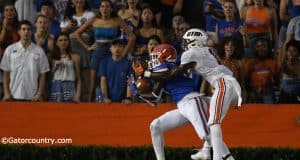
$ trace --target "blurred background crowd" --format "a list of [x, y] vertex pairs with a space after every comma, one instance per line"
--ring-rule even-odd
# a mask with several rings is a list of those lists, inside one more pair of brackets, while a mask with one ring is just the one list
[[[128, 82], [128, 78], [135, 74], [131, 66], [142, 62], [146, 62], [151, 51], [157, 44], [164, 43], [172, 44], [176, 48], [178, 56], [183, 53], [182, 42], [182, 35], [189, 29], [195, 27], [205, 30], [209, 36], [209, 46], [216, 50], [220, 59], [221, 63], [229, 67], [242, 87], [244, 103], [300, 103], [300, 0], [142, 0], [0, 0], [0, 54], [1, 58], [0, 95], [3, 100], [29, 101], [86, 102], [116, 102], [137, 101], [132, 95]], [[201, 77], [195, 77], [195, 83], [199, 84], [198, 91], [209, 96], [213, 90]], [[34, 52], [41, 52], [32, 46], [26, 48], [17, 44], [30, 35], [30, 42], [41, 48], [45, 58], [41, 55]], [[22, 26], [32, 24], [31, 30], [27, 33]], [[33, 53], [33, 58], [23, 56], [26, 52]], [[165, 97], [164, 101], [169, 102], [169, 98]], [[38, 79], [25, 78], [32, 76]]]

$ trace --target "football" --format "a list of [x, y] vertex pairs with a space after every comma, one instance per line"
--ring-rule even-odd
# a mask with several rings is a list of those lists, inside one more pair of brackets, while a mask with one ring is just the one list
[[139, 91], [139, 92], [143, 94], [148, 93], [151, 91], [151, 84], [149, 80], [141, 77], [138, 77], [135, 83], [136, 83], [137, 88]]

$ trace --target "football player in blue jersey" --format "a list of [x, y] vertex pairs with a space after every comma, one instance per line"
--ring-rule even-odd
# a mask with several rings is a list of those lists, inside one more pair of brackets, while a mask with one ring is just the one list
[[[172, 110], [167, 112], [159, 117], [153, 120], [150, 125], [151, 135], [153, 146], [157, 160], [165, 160], [164, 147], [164, 142], [163, 133], [168, 130], [180, 127], [186, 124], [191, 123], [200, 139], [205, 140], [204, 147], [202, 147], [207, 149], [202, 149], [202, 154], [196, 159], [203, 160], [211, 160], [210, 151], [211, 145], [209, 136], [210, 134], [209, 129], [207, 124], [208, 120], [208, 108], [207, 104], [197, 91], [195, 84], [190, 74], [183, 74], [166, 81], [165, 73], [176, 67], [176, 51], [174, 47], [168, 44], [160, 44], [154, 48], [150, 55], [150, 59], [148, 64], [148, 68], [151, 72], [151, 79], [157, 83], [162, 84], [157, 88], [162, 88], [168, 92], [177, 106], [177, 109]], [[157, 91], [153, 91], [153, 95], [157, 95]], [[148, 70], [145, 74], [150, 74]]]

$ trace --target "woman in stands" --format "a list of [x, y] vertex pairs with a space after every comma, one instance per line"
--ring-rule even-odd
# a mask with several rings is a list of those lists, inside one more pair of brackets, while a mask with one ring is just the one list
[[32, 37], [32, 41], [38, 45], [43, 48], [44, 52], [48, 55], [52, 50], [54, 45], [54, 40], [52, 35], [50, 35], [49, 28], [49, 21], [48, 17], [47, 17], [43, 15], [38, 15], [35, 22], [36, 31], [34, 32]]
[[141, 13], [141, 17], [138, 25], [137, 34], [136, 50], [134, 54], [134, 55], [138, 55], [143, 54], [146, 50], [147, 52], [147, 43], [149, 39], [152, 35], [156, 35], [160, 38], [163, 43], [164, 41], [164, 39], [163, 32], [157, 24], [156, 21], [154, 14], [154, 12], [150, 6], [146, 6], [142, 9]]
[[281, 81], [280, 87], [281, 89], [279, 101], [281, 103], [300, 103], [300, 58], [300, 42], [295, 40], [290, 40], [286, 45], [286, 53], [281, 69]]
[[[18, 19], [17, 12], [15, 8], [13, 3], [7, 3], [7, 4], [3, 6], [2, 20], [0, 22], [0, 61], [2, 58], [2, 56], [6, 47], [13, 43], [17, 42], [20, 39], [18, 33], [16, 25], [17, 27], [18, 25]], [[2, 79], [3, 79], [2, 75], [2, 71], [0, 71], [0, 97], [2, 97], [3, 90]]]
[[[270, 7], [266, 5], [266, 0], [253, 0], [254, 4], [255, 5], [244, 8], [245, 9], [241, 11], [241, 19], [245, 21], [246, 33], [249, 40], [250, 47], [252, 47], [257, 39], [263, 38], [272, 41], [272, 49], [278, 49], [278, 44], [277, 19], [277, 15], [275, 9]], [[253, 56], [253, 50], [250, 50], [246, 55], [250, 57]]]
[[[88, 51], [93, 51], [92, 55], [90, 69], [91, 69], [90, 76], [90, 84], [89, 88], [88, 101], [92, 101], [92, 99], [96, 85], [96, 74], [98, 70], [100, 65], [100, 61], [106, 58], [110, 53], [109, 49], [112, 41], [120, 38], [121, 29], [128, 36], [128, 42], [123, 52], [124, 56], [126, 55], [133, 46], [135, 40], [135, 36], [129, 29], [126, 24], [121, 18], [117, 16], [113, 9], [113, 3], [109, 0], [102, 0], [100, 4], [99, 11], [96, 17], [92, 18], [82, 25], [75, 33], [77, 38], [84, 48]], [[83, 39], [82, 34], [85, 31], [90, 28], [92, 28], [94, 33], [95, 43], [92, 45], [90, 45]]]
[[55, 46], [50, 58], [52, 65], [51, 71], [52, 75], [52, 80], [50, 94], [50, 100], [58, 102], [80, 102], [81, 90], [80, 64], [80, 55], [75, 53], [71, 53], [70, 40], [69, 35], [65, 33], [60, 33], [57, 38], [55, 42]]
[[[81, 60], [82, 73], [82, 77], [86, 77], [83, 80], [82, 90], [84, 97], [82, 97], [82, 100], [86, 101], [88, 99], [86, 95], [87, 95], [88, 91], [88, 85], [90, 81], [89, 76], [90, 78], [90, 59], [91, 55], [77, 39], [75, 35], [75, 30], [87, 22], [87, 21], [95, 16], [94, 12], [90, 11], [87, 0], [69, 0], [67, 4], [67, 5], [63, 19], [60, 25], [62, 32], [66, 32], [69, 33], [72, 51], [80, 54]], [[85, 43], [91, 44], [92, 31], [90, 30], [86, 30], [86, 31], [81, 33], [81, 37], [87, 42]]]
[[247, 39], [246, 37], [244, 25], [239, 16], [239, 13], [236, 5], [234, 1], [230, 0], [225, 0], [223, 3], [223, 11], [225, 16], [226, 17], [216, 24], [216, 42], [214, 43], [218, 44], [218, 42], [221, 42], [224, 37], [235, 37], [235, 38], [240, 40], [241, 42], [242, 40], [245, 47], [247, 44]]

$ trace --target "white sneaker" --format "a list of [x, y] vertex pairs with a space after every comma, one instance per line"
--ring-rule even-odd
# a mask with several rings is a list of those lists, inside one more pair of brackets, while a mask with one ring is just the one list
[[205, 149], [203, 148], [201, 149], [199, 149], [197, 153], [191, 155], [191, 159], [196, 160], [211, 160], [211, 158], [210, 149], [205, 148]]

